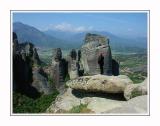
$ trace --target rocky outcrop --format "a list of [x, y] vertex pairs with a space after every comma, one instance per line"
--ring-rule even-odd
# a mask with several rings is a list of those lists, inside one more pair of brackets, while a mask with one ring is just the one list
[[21, 92], [25, 92], [25, 91], [27, 88], [32, 82], [32, 64], [30, 59], [23, 54], [19, 54], [19, 53], [17, 54], [13, 54], [13, 89], [18, 91]]
[[56, 100], [52, 103], [52, 105], [45, 111], [48, 113], [64, 113], [70, 110], [74, 106], [80, 105], [80, 99], [75, 97], [72, 93], [72, 89], [69, 89], [62, 95], [57, 96]]
[[18, 49], [16, 52], [22, 54], [26, 56], [31, 60], [32, 64], [36, 65], [40, 65], [41, 63], [41, 62], [38, 55], [37, 50], [32, 43], [28, 42], [24, 42], [24, 43], [19, 44]]
[[147, 114], [148, 109], [147, 104], [148, 103], [147, 100], [148, 99], [147, 95], [142, 95], [144, 96], [139, 96], [129, 100], [130, 101], [125, 102], [122, 104], [121, 105], [121, 106], [113, 108], [113, 109], [105, 111], [106, 112], [101, 112], [103, 113], [118, 114], [134, 114], [138, 113], [143, 114]]
[[128, 77], [124, 75], [114, 76], [99, 75], [96, 75], [92, 76], [86, 76], [80, 77], [76, 79], [70, 80], [66, 82], [66, 85], [71, 88], [74, 89], [89, 91], [94, 92], [98, 92], [115, 93], [123, 93], [125, 88], [126, 88], [127, 84], [128, 85], [134, 84], [133, 83]]
[[79, 66], [77, 59], [76, 61], [77, 57], [77, 53], [75, 49], [71, 49], [73, 50], [71, 51], [69, 56], [68, 59], [68, 73], [70, 77], [70, 79], [74, 79], [78, 77], [79, 75], [79, 71], [78, 64]]
[[128, 100], [135, 97], [143, 95], [147, 95], [147, 79], [145, 79], [142, 83], [130, 85], [127, 85], [124, 91], [124, 96], [126, 99], [127, 100]]
[[81, 49], [77, 51], [74, 49], [72, 49], [68, 57], [64, 58], [66, 59], [63, 58], [61, 49], [59, 48], [53, 50], [53, 56], [51, 68], [51, 75], [55, 81], [56, 85], [57, 89], [58, 88], [63, 85], [64, 85], [64, 82], [67, 75], [69, 75], [69, 76], [71, 80], [80, 77], [78, 76], [88, 75], [92, 75], [101, 74], [99, 73], [106, 75], [114, 75], [118, 76], [119, 74], [119, 63], [112, 59], [112, 56], [110, 47], [109, 43], [109, 39], [103, 36], [95, 34], [93, 34], [87, 33], [85, 37], [85, 42]]
[[41, 62], [39, 58], [39, 56], [37, 52], [37, 49], [35, 47], [33, 50], [33, 61], [34, 63], [39, 65], [40, 63], [41, 65]]
[[45, 94], [46, 94], [50, 93], [49, 89], [47, 89], [48, 84], [47, 83], [47, 78], [41, 74], [39, 70], [35, 70], [35, 66], [39, 66], [41, 63], [36, 49], [32, 43], [28, 42], [23, 43], [19, 44], [18, 41], [18, 39], [16, 33], [13, 33], [13, 90], [17, 92], [19, 92], [33, 98], [35, 98], [39, 97], [42, 92]]
[[13, 90], [20, 92], [26, 93], [28, 88], [29, 89], [30, 89], [30, 85], [32, 82], [32, 60], [26, 53], [22, 48], [24, 47], [23, 45], [18, 43], [18, 39], [16, 33], [13, 33]]
[[[91, 97], [87, 96], [82, 98], [81, 97], [77, 97], [73, 94], [73, 90], [70, 88], [68, 88], [66, 92], [64, 94], [60, 95], [56, 98], [55, 102], [53, 102], [49, 108], [48, 108], [46, 112], [49, 113], [70, 113], [70, 111], [73, 107], [78, 106], [82, 104], [89, 104], [87, 105], [91, 107], [88, 108], [94, 110], [94, 108], [92, 106], [93, 102], [97, 100], [98, 99], [102, 99], [100, 98], [96, 97]], [[94, 113], [97, 112], [95, 109]], [[104, 99], [106, 98], [102, 98], [103, 99]]]
[[102, 70], [103, 68], [103, 74], [108, 75], [112, 75], [112, 59], [111, 50], [109, 44], [109, 39], [103, 36], [95, 34], [92, 34], [88, 33], [85, 38], [85, 42], [81, 49], [81, 61], [83, 65], [84, 71], [84, 73], [89, 73], [87, 74], [92, 75], [99, 74], [100, 72], [100, 67], [98, 63], [98, 59], [101, 54], [102, 54], [104, 58], [103, 65], [104, 63]]
[[[82, 105], [83, 104], [87, 105], [87, 110], [93, 113], [147, 113], [147, 101], [146, 96], [142, 97], [142, 96], [134, 98], [130, 100], [126, 101], [124, 96], [124, 92], [127, 88], [125, 87], [134, 86], [133, 82], [125, 75], [119, 75], [119, 64], [116, 60], [112, 59], [111, 49], [109, 45], [109, 39], [103, 36], [95, 34], [87, 34], [85, 38], [85, 42], [82, 46], [81, 50], [78, 50], [78, 55], [75, 49], [72, 49], [69, 56], [66, 58], [68, 64], [67, 69], [71, 80], [67, 81], [66, 84], [69, 88], [58, 96], [51, 106], [47, 109], [46, 113], [70, 113], [73, 107]], [[60, 74], [55, 71], [60, 71], [65, 69], [64, 67], [59, 65], [62, 59], [56, 60], [56, 58], [53, 58], [52, 66], [57, 66], [57, 70], [52, 72], [59, 79], [61, 74]], [[140, 104], [135, 103], [141, 100]], [[86, 74], [90, 76], [82, 76]], [[57, 54], [61, 54], [63, 53], [54, 53]], [[58, 56], [61, 57], [63, 56]]]
[[99, 73], [106, 75], [113, 75], [118, 76], [119, 74], [119, 63], [113, 59], [112, 60], [112, 56], [111, 49], [109, 43], [109, 38], [100, 35], [88, 33], [88, 35], [87, 33], [84, 41], [86, 42], [82, 45], [81, 52], [81, 60], [80, 60], [82, 65], [83, 65], [85, 75], [86, 74], [92, 75], [101, 74]]
[[[70, 111], [73, 107], [78, 106], [82, 104], [86, 104], [87, 105], [87, 109], [91, 111], [93, 113], [105, 114], [110, 113], [110, 114], [115, 113], [122, 114], [120, 113], [124, 113], [137, 114], [135, 113], [146, 114], [147, 112], [147, 96], [140, 96], [132, 99], [128, 101], [121, 100], [117, 100], [112, 98], [109, 98], [107, 94], [106, 97], [100, 97], [96, 95], [87, 95], [83, 97], [79, 97], [73, 93], [75, 91], [70, 88], [68, 88], [66, 92], [63, 94], [58, 96], [56, 99], [47, 110], [46, 112], [49, 113], [68, 113], [72, 112]], [[83, 94], [77, 94], [81, 96]], [[87, 111], [86, 113], [88, 113]]]
[[48, 77], [45, 77], [43, 73], [44, 73], [43, 69], [36, 67], [33, 69], [33, 81], [31, 85], [39, 92], [47, 95], [53, 93], [53, 87], [54, 89], [53, 85], [49, 84], [47, 78]]
[[54, 81], [57, 89], [61, 87], [60, 86], [64, 85], [65, 78], [68, 72], [68, 64], [66, 60], [62, 58], [62, 52], [60, 48], [56, 48], [58, 49], [54, 49], [53, 52], [53, 58], [51, 66], [51, 70], [52, 69], [50, 74]]

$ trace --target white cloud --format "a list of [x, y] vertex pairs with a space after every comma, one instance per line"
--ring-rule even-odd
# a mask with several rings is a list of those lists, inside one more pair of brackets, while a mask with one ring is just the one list
[[78, 26], [78, 27], [71, 25], [73, 24], [65, 23], [66, 22], [59, 24], [56, 25], [50, 24], [48, 28], [47, 29], [59, 30], [62, 31], [75, 32], [80, 32], [89, 31], [93, 29], [93, 27], [91, 26], [87, 27], [83, 26]]

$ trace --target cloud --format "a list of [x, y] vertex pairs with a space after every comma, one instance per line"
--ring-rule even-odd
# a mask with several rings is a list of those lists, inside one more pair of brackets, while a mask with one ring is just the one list
[[63, 23], [55, 25], [51, 24], [49, 26], [47, 29], [58, 30], [62, 31], [75, 32], [80, 32], [89, 31], [93, 29], [93, 27], [91, 26], [88, 27], [84, 26], [77, 26], [79, 27], [74, 26], [71, 24], [63, 22]]

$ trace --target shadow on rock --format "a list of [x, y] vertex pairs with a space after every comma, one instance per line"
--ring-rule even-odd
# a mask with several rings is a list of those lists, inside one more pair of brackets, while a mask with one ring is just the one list
[[25, 85], [27, 86], [21, 85], [24, 87], [19, 87], [16, 91], [31, 98], [36, 99], [40, 97], [41, 95], [42, 94], [38, 92], [38, 90], [30, 85]]
[[83, 90], [74, 90], [76, 89], [72, 90], [72, 94], [79, 98], [90, 97], [99, 97], [108, 99], [122, 101], [126, 101], [124, 97], [123, 93], [110, 93], [96, 92], [88, 92], [87, 90], [87, 92]]

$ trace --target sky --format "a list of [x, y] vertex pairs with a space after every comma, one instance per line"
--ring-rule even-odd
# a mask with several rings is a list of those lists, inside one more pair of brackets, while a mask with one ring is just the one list
[[94, 31], [106, 31], [119, 36], [138, 37], [146, 37], [147, 35], [147, 13], [145, 12], [94, 12], [35, 12], [14, 12], [13, 15], [13, 22], [22, 22], [22, 23], [30, 25], [37, 28], [38, 29], [43, 31], [48, 30], [59, 30], [64, 31], [73, 32]]

